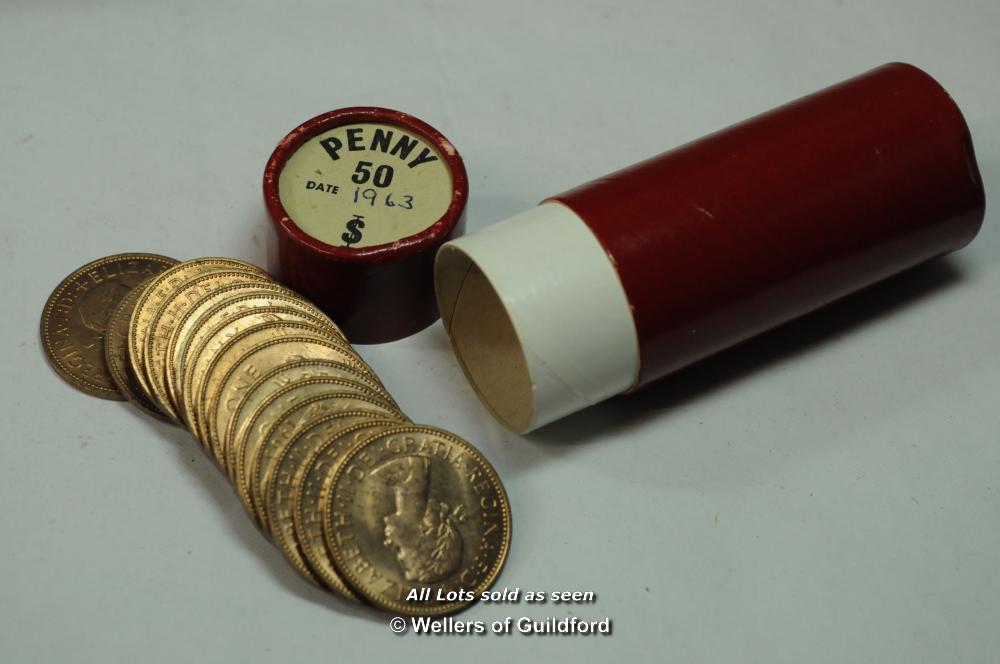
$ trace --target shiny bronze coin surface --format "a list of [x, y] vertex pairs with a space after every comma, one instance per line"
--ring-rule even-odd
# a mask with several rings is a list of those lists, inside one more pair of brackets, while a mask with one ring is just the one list
[[[303, 304], [298, 295], [277, 283], [264, 284], [248, 283], [226, 286], [195, 303], [183, 315], [167, 341], [167, 392], [174, 403], [178, 402], [180, 393], [178, 376], [184, 360], [184, 355], [195, 334], [210, 330], [228, 317], [244, 310], [286, 305], [293, 307]], [[312, 307], [317, 321], [329, 320], [319, 309]], [[330, 325], [336, 327], [331, 320]]]
[[[335, 385], [338, 392], [350, 392], [369, 397], [394, 411], [399, 411], [394, 400], [384, 398], [378, 393], [373, 393], [365, 383], [352, 378], [340, 378], [335, 374], [330, 376], [323, 375], [300, 379], [276, 391], [252, 392], [245, 403], [240, 403], [230, 419], [228, 426], [231, 432], [226, 443], [226, 465], [233, 483], [237, 488], [244, 487], [249, 481], [250, 465], [263, 434], [274, 418], [298, 402], [314, 394], [332, 390], [324, 389], [322, 385]], [[338, 364], [346, 364], [341, 347], [324, 340], [301, 339], [292, 342], [307, 352], [311, 360], [326, 355], [329, 360]], [[270, 352], [286, 352], [285, 340], [269, 342], [268, 347], [275, 346]], [[315, 385], [316, 379], [325, 379], [316, 387], [292, 392], [293, 386], [305, 384]]]
[[106, 399], [122, 400], [126, 397], [119, 391], [107, 365], [104, 346], [105, 333], [112, 313], [127, 293], [140, 283], [177, 264], [174, 259], [154, 254], [136, 253], [124, 253], [103, 258], [84, 265], [65, 278], [51, 294], [43, 310], [40, 325], [41, 340], [44, 352], [53, 367], [61, 377], [80, 391]]
[[[302, 549], [296, 537], [292, 513], [293, 480], [303, 463], [330, 437], [336, 437], [346, 429], [379, 419], [380, 414], [370, 411], [348, 411], [325, 417], [320, 423], [303, 427], [280, 451], [274, 465], [273, 476], [266, 492], [266, 513], [268, 517], [268, 526], [272, 539], [292, 566], [301, 574], [313, 582], [317, 582], [317, 576], [306, 562]], [[331, 588], [339, 593], [348, 589], [341, 583], [341, 587]], [[318, 579], [325, 586], [325, 579]]]
[[[409, 425], [387, 430], [356, 445], [336, 467], [323, 508], [324, 537], [337, 570], [357, 593], [378, 607], [397, 614], [432, 615], [451, 613], [468, 605], [496, 580], [509, 550], [511, 527], [509, 500], [494, 469], [478, 450], [453, 434], [429, 426]], [[409, 592], [429, 587], [433, 590], [429, 601], [407, 601]]]
[[[231, 389], [224, 388], [217, 401], [214, 418], [216, 434], [220, 440], [223, 457], [220, 461], [228, 473], [233, 467], [231, 452], [242, 413], [250, 414], [273, 393], [293, 383], [311, 378], [332, 377], [356, 384], [390, 404], [396, 404], [382, 385], [368, 373], [360, 372], [356, 366], [334, 360], [308, 359], [288, 361], [288, 345], [283, 343], [276, 343], [260, 349], [259, 357], [249, 359], [255, 362], [261, 360], [270, 365], [267, 355], [274, 354], [286, 362], [252, 380], [260, 370], [252, 365], [245, 367], [242, 373], [236, 375]], [[339, 352], [340, 348], [333, 348], [333, 352]]]
[[153, 316], [162, 302], [179, 286], [192, 277], [214, 271], [235, 270], [245, 270], [251, 273], [267, 276], [263, 270], [246, 262], [233, 259], [212, 257], [192, 260], [181, 263], [159, 274], [145, 290], [136, 305], [130, 324], [129, 356], [132, 370], [144, 390], [151, 394], [151, 389], [147, 380], [144, 354], [146, 341]]
[[198, 345], [198, 335], [207, 333], [222, 321], [244, 310], [275, 307], [297, 308], [310, 315], [318, 322], [325, 322], [340, 334], [339, 329], [319, 309], [304, 301], [295, 293], [275, 283], [267, 284], [239, 284], [225, 287], [196, 303], [186, 312], [170, 336], [167, 353], [167, 386], [169, 396], [176, 405], [180, 400], [180, 382], [178, 377], [183, 367], [187, 350]]
[[[304, 430], [279, 462], [279, 469], [286, 464], [286, 460], [299, 445], [299, 441], [307, 441], [308, 450], [300, 450], [305, 456], [288, 481], [284, 470], [279, 470], [268, 496], [269, 501], [290, 501], [295, 542], [307, 565], [327, 588], [356, 600], [356, 594], [350, 589], [337, 571], [327, 550], [323, 535], [322, 514], [322, 489], [327, 478], [332, 476], [334, 466], [348, 449], [365, 439], [386, 429], [399, 426], [399, 421], [373, 418], [345, 428], [345, 421], [342, 416], [355, 414], [349, 412], [333, 414], [316, 420]], [[278, 515], [280, 519], [286, 518], [279, 503], [269, 507], [270, 513]], [[291, 495], [286, 498], [284, 494], [290, 487]]]
[[358, 390], [356, 386], [337, 379], [309, 379], [284, 388], [260, 405], [243, 425], [237, 439], [237, 491], [250, 512], [263, 527], [267, 527], [265, 496], [276, 458], [295, 435], [314, 420], [331, 414], [355, 410], [376, 412], [380, 419], [394, 419], [407, 423], [406, 417], [392, 406], [378, 398]]
[[[89, 263], [66, 278], [49, 298], [42, 316], [41, 333], [46, 354], [61, 376], [80, 389], [109, 399], [124, 396], [151, 416], [185, 423], [228, 476], [251, 517], [304, 579], [341, 597], [400, 614], [435, 615], [458, 611], [493, 584], [506, 560], [511, 534], [509, 502], [493, 468], [474, 447], [451, 433], [410, 422], [378, 378], [332, 320], [319, 309], [251, 264], [221, 257], [182, 262], [151, 254], [121, 254]], [[434, 590], [430, 601], [407, 600], [410, 590]]]
[[158, 407], [154, 401], [146, 394], [131, 373], [128, 357], [128, 333], [131, 314], [146, 282], [138, 285], [125, 296], [113, 312], [108, 324], [105, 336], [105, 358], [111, 375], [117, 387], [129, 401], [148, 414], [164, 421], [171, 421]]
[[[359, 410], [374, 412], [373, 417], [380, 419], [395, 419], [402, 423], [410, 422], [405, 416], [387, 404], [366, 394], [356, 394], [346, 391], [340, 392], [335, 382], [325, 386], [327, 391], [304, 399], [278, 415], [266, 430], [250, 461], [248, 486], [254, 510], [260, 518], [261, 525], [270, 528], [270, 514], [268, 510], [267, 496], [275, 475], [278, 460], [300, 431], [309, 426], [316, 419], [340, 412]], [[301, 390], [290, 389], [285, 398], [292, 398], [296, 394], [307, 394], [311, 391], [323, 388], [325, 382], [320, 380], [314, 382], [310, 380], [299, 384]], [[266, 422], [268, 416], [265, 412], [260, 419]]]
[[169, 396], [167, 386], [167, 348], [171, 334], [178, 325], [182, 316], [197, 302], [224, 287], [239, 284], [251, 284], [272, 283], [269, 277], [244, 270], [232, 271], [219, 270], [193, 277], [176, 287], [158, 306], [151, 318], [145, 344], [144, 355], [146, 359], [147, 379], [153, 397], [163, 411], [174, 421], [180, 421], [175, 408]]
[[[320, 336], [313, 318], [298, 309], [282, 307], [269, 307], [238, 311], [219, 323], [199, 341], [198, 347], [188, 352], [183, 363], [179, 368], [181, 384], [180, 393], [180, 413], [191, 431], [201, 442], [206, 443], [200, 430], [199, 412], [206, 395], [202, 392], [206, 374], [213, 371], [221, 354], [233, 352], [233, 357], [228, 358], [226, 368], [239, 357], [234, 353], [246, 351], [245, 344], [233, 350], [233, 343], [247, 331], [265, 327], [267, 331], [262, 335], [258, 335], [254, 340], [278, 338], [294, 333], [284, 329], [275, 329], [275, 325], [286, 324], [307, 326], [309, 336]], [[333, 337], [332, 333], [327, 333], [324, 338]]]
[[[261, 323], [247, 327], [236, 336], [231, 338], [217, 353], [201, 375], [196, 375], [194, 384], [194, 410], [190, 414], [196, 435], [202, 442], [211, 445], [210, 450], [219, 447], [219, 441], [212, 428], [214, 423], [209, 421], [222, 390], [229, 385], [229, 379], [241, 372], [245, 356], [253, 354], [257, 347], [268, 341], [296, 337], [312, 338], [333, 341], [331, 333], [309, 321], [299, 321], [282, 320]], [[273, 365], [258, 364], [266, 371], [289, 359], [301, 359], [298, 355], [271, 355]], [[363, 365], [361, 360], [357, 359], [358, 364]]]

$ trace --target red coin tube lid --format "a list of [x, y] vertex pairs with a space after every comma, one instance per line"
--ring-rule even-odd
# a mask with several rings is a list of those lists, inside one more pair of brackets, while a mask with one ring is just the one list
[[336, 110], [314, 118], [297, 127], [279, 143], [266, 165], [263, 181], [264, 200], [277, 235], [277, 251], [272, 251], [271, 269], [281, 280], [319, 305], [355, 343], [381, 343], [405, 337], [426, 327], [439, 318], [433, 288], [433, 259], [442, 243], [462, 233], [469, 181], [461, 158], [452, 144], [432, 126], [402, 112], [377, 107], [354, 107]]
[[977, 234], [984, 216], [984, 194], [968, 129], [956, 104], [933, 78], [911, 65], [889, 64], [663, 154], [551, 198], [532, 210], [442, 246], [434, 270], [439, 307], [455, 353], [474, 388], [498, 420], [523, 433], [619, 393], [636, 389], [696, 361], [921, 262], [966, 245]]

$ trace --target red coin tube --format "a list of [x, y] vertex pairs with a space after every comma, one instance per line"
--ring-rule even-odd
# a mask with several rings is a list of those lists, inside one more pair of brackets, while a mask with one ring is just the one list
[[462, 160], [452, 143], [430, 125], [402, 112], [376, 107], [351, 107], [330, 112], [303, 123], [281, 140], [266, 165], [263, 184], [264, 197], [276, 234], [277, 246], [269, 266], [278, 278], [319, 305], [355, 343], [378, 343], [400, 339], [424, 328], [439, 318], [433, 289], [433, 262], [436, 251], [445, 241], [462, 233], [469, 184]]
[[441, 247], [434, 266], [438, 303], [454, 350], [472, 386], [495, 416], [513, 430], [526, 432], [613, 395], [634, 390], [705, 357], [919, 263], [964, 246], [976, 235], [984, 217], [984, 193], [968, 128], [956, 104], [934, 78], [912, 66], [894, 62], [658, 156], [553, 197], [524, 213]]

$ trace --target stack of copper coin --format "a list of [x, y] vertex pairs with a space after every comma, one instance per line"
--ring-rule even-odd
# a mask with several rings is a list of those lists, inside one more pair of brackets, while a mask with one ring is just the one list
[[81, 390], [107, 398], [126, 398], [151, 415], [187, 427], [232, 482], [248, 513], [305, 579], [348, 599], [359, 600], [393, 612], [433, 615], [463, 608], [494, 582], [505, 560], [510, 540], [510, 511], [505, 491], [494, 469], [475, 447], [447, 431], [412, 423], [335, 324], [322, 311], [251, 264], [221, 257], [180, 262], [150, 254], [121, 254], [90, 263], [67, 277], [51, 296], [41, 319], [42, 341], [55, 370]]

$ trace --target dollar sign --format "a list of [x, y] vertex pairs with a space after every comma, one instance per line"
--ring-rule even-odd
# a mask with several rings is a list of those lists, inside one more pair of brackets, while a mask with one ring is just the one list
[[361, 230], [366, 226], [361, 215], [355, 215], [346, 223], [347, 232], [343, 233], [341, 237], [347, 247], [360, 241], [362, 236]]

